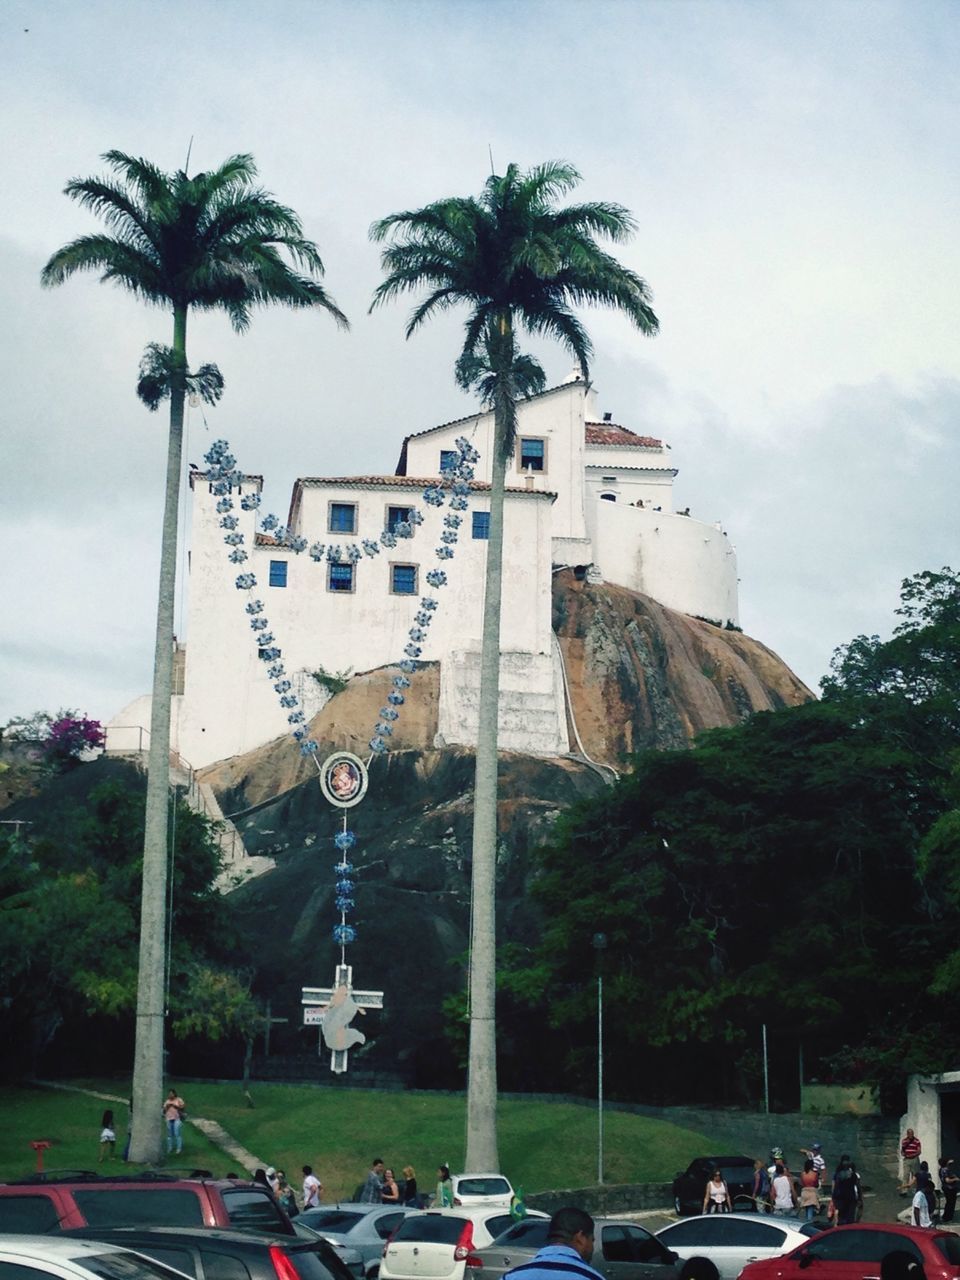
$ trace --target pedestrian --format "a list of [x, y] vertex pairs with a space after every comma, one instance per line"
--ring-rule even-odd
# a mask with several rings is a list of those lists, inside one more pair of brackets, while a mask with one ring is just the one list
[[942, 1190], [944, 1198], [944, 1206], [941, 1218], [941, 1223], [948, 1223], [953, 1221], [958, 1193], [960, 1189], [960, 1178], [955, 1169], [953, 1156], [942, 1157], [942, 1164], [940, 1177]]
[[756, 1212], [768, 1212], [770, 1208], [770, 1193], [771, 1181], [769, 1173], [762, 1160], [758, 1159], [754, 1161], [754, 1176], [752, 1192]]
[[806, 1221], [812, 1221], [817, 1215], [819, 1211], [819, 1177], [815, 1167], [813, 1159], [809, 1158], [805, 1161], [803, 1170], [800, 1176], [800, 1188], [799, 1209], [802, 1210]]
[[262, 1167], [257, 1167], [254, 1172], [253, 1177], [254, 1182], [272, 1191], [267, 1175], [266, 1170]]
[[928, 1228], [932, 1226], [932, 1221], [929, 1202], [925, 1186], [918, 1185], [912, 1201], [912, 1207], [913, 1225], [917, 1227]]
[[277, 1200], [281, 1207], [292, 1220], [299, 1212], [294, 1191], [287, 1181], [285, 1174], [282, 1170], [277, 1170]]
[[381, 1157], [373, 1160], [365, 1182], [360, 1195], [360, 1203], [379, 1204], [382, 1200], [383, 1177], [385, 1166]]
[[399, 1188], [391, 1168], [385, 1168], [383, 1183], [381, 1190], [381, 1203], [395, 1205], [400, 1204], [400, 1195]]
[[114, 1125], [114, 1115], [112, 1109], [107, 1109], [102, 1113], [99, 1147], [98, 1163], [102, 1163], [106, 1159], [112, 1160], [115, 1156], [116, 1136]]
[[820, 1142], [813, 1142], [809, 1149], [805, 1148], [801, 1148], [801, 1154], [813, 1161], [814, 1170], [817, 1174], [818, 1181], [818, 1185], [824, 1185], [826, 1181], [826, 1161], [822, 1153], [822, 1147]]
[[921, 1141], [916, 1136], [912, 1128], [908, 1127], [900, 1145], [900, 1153], [903, 1164], [903, 1187], [909, 1186], [919, 1170], [920, 1158], [922, 1151]]
[[724, 1213], [732, 1211], [732, 1204], [728, 1186], [723, 1178], [720, 1167], [715, 1167], [711, 1178], [706, 1185], [702, 1209], [703, 1213], [708, 1214]]
[[402, 1201], [404, 1206], [410, 1208], [422, 1208], [418, 1194], [415, 1168], [409, 1165], [404, 1167], [402, 1171], [404, 1180], [402, 1188]]
[[179, 1155], [182, 1151], [182, 1123], [186, 1107], [184, 1100], [177, 1094], [176, 1090], [171, 1088], [163, 1104], [162, 1111], [167, 1131], [166, 1144], [167, 1154], [174, 1152]]
[[278, 1177], [276, 1169], [272, 1166], [268, 1166], [265, 1172], [267, 1182], [272, 1192], [276, 1196], [278, 1189]]
[[311, 1166], [305, 1164], [302, 1168], [303, 1179], [302, 1192], [303, 1210], [320, 1207], [320, 1199], [323, 1187], [321, 1182], [315, 1175]]
[[792, 1179], [786, 1167], [782, 1161], [777, 1161], [775, 1168], [775, 1172], [771, 1185], [771, 1191], [773, 1199], [773, 1211], [775, 1215], [785, 1217], [793, 1216], [796, 1212], [797, 1202]]
[[594, 1247], [594, 1223], [590, 1215], [577, 1207], [563, 1207], [553, 1214], [548, 1226], [547, 1244], [539, 1250], [531, 1261], [506, 1271], [502, 1280], [557, 1280], [558, 1274], [572, 1273], [588, 1280], [602, 1280], [601, 1274], [590, 1265]]
[[438, 1167], [438, 1178], [436, 1194], [432, 1207], [437, 1208], [453, 1207], [453, 1193], [452, 1182], [448, 1165], [443, 1164]]
[[831, 1194], [836, 1216], [836, 1225], [849, 1225], [855, 1223], [860, 1200], [859, 1178], [849, 1155], [843, 1154], [834, 1175]]

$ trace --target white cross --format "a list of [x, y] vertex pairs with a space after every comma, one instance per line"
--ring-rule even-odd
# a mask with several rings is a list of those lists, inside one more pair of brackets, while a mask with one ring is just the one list
[[334, 984], [329, 988], [302, 987], [302, 1002], [304, 1009], [304, 1025], [320, 1025], [321, 1036], [318, 1052], [322, 1053], [324, 1041], [331, 1052], [330, 1069], [337, 1074], [345, 1072], [348, 1066], [348, 1052], [351, 1047], [365, 1043], [366, 1035], [349, 1025], [357, 1013], [365, 1013], [368, 1008], [383, 1008], [383, 991], [355, 991], [352, 986], [352, 966], [340, 963], [336, 968]]

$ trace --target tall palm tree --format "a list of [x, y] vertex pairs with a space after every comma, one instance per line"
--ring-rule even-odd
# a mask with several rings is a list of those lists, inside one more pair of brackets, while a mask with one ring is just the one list
[[483, 627], [472, 854], [472, 939], [469, 981], [470, 1029], [466, 1170], [497, 1171], [495, 1003], [495, 875], [497, 823], [497, 757], [504, 475], [515, 442], [517, 397], [543, 385], [543, 375], [535, 361], [517, 351], [517, 331], [555, 338], [574, 356], [586, 381], [592, 345], [572, 309], [577, 304], [609, 305], [623, 312], [643, 334], [654, 334], [658, 328], [647, 283], [600, 247], [598, 237], [620, 243], [635, 229], [632, 218], [621, 205], [599, 202], [558, 206], [557, 202], [576, 186], [581, 177], [573, 165], [551, 161], [525, 172], [510, 164], [503, 176], [491, 175], [479, 197], [447, 198], [420, 209], [391, 215], [372, 225], [371, 236], [377, 242], [389, 241], [381, 254], [385, 278], [375, 292], [372, 308], [408, 292], [427, 289], [407, 323], [407, 338], [430, 316], [462, 304], [469, 308], [462, 351], [456, 366], [457, 381], [465, 388], [476, 387], [493, 410], [495, 423]]
[[277, 303], [296, 308], [323, 308], [343, 327], [348, 321], [318, 281], [324, 270], [316, 245], [305, 238], [299, 217], [256, 184], [257, 170], [251, 155], [236, 154], [215, 170], [189, 176], [182, 170], [168, 175], [146, 160], [111, 150], [102, 157], [113, 172], [108, 178], [71, 179], [64, 192], [102, 219], [109, 233], [82, 236], [59, 249], [42, 269], [41, 284], [54, 287], [80, 271], [95, 271], [147, 302], [173, 312], [173, 344], [168, 348], [151, 344], [141, 366], [139, 393], [150, 408], [169, 397], [170, 413], [146, 801], [141, 924], [133, 1094], [134, 1125], [131, 1160], [155, 1161], [161, 1154], [160, 1101], [162, 1097], [168, 792], [178, 500], [181, 475], [184, 397], [189, 389], [216, 400], [223, 383], [213, 365], [190, 375], [186, 355], [187, 318], [191, 309], [226, 311], [237, 333], [247, 329], [253, 306]]

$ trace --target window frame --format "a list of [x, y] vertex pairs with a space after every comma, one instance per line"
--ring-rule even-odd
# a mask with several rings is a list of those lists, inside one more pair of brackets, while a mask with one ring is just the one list
[[[288, 572], [289, 560], [275, 560], [271, 559], [269, 563], [268, 582], [268, 586], [272, 588], [287, 588], [288, 584]], [[275, 581], [275, 572], [278, 577], [282, 576], [282, 581]]]
[[[489, 541], [490, 533], [490, 514], [489, 510], [474, 510], [471, 514], [471, 534], [473, 540]], [[477, 522], [479, 517], [485, 519], [485, 533], [477, 533]]]
[[[549, 442], [546, 436], [522, 436], [518, 434], [516, 446], [516, 470], [521, 476], [532, 475], [544, 475], [548, 473], [548, 464]], [[543, 450], [540, 468], [532, 467], [528, 471], [523, 462], [523, 447], [524, 441], [536, 442], [542, 445]]]
[[[326, 589], [328, 593], [342, 595], [355, 593], [356, 587], [356, 565], [348, 561], [328, 562], [326, 580]], [[332, 586], [334, 570], [348, 570], [350, 575], [350, 587]]]
[[[327, 519], [327, 533], [356, 536], [358, 528], [358, 503], [330, 498], [328, 502]], [[352, 527], [346, 528], [335, 526], [333, 522], [334, 508], [352, 509]]]
[[[386, 503], [385, 507], [384, 516], [384, 530], [390, 532], [395, 532], [396, 524], [402, 522], [410, 523], [410, 516], [413, 510], [413, 504]], [[406, 515], [401, 517], [395, 522], [391, 522], [390, 511], [401, 511], [406, 512]]]
[[439, 452], [438, 473], [442, 475], [445, 455], [454, 461], [456, 461], [457, 453], [456, 449], [451, 448], [447, 449], [441, 448]]
[[[389, 594], [404, 597], [419, 595], [419, 564], [413, 562], [389, 561]], [[413, 573], [413, 587], [411, 591], [400, 591], [396, 589], [394, 571], [398, 569], [411, 569]]]

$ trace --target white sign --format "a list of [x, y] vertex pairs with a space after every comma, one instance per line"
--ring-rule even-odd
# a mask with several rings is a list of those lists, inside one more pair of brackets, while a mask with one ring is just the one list
[[324, 1010], [318, 1007], [309, 1007], [304, 1009], [304, 1026], [317, 1026], [321, 1024]]

